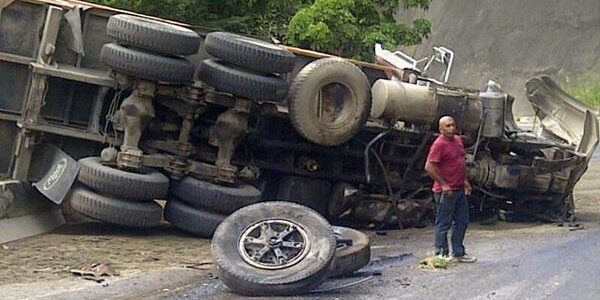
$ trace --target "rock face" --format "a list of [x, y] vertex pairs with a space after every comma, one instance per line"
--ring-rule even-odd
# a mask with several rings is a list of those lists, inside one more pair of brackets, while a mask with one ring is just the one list
[[544, 74], [556, 79], [570, 74], [600, 72], [600, 57], [597, 52], [600, 47], [600, 37], [597, 33], [600, 29], [600, 2], [596, 0], [576, 0], [572, 1], [558, 0], [534, 1], [508, 0], [501, 1], [491, 0], [473, 0], [437, 1], [432, 2], [429, 10], [424, 12], [411, 10], [398, 13], [397, 20], [404, 22], [417, 18], [426, 18], [432, 22], [432, 35], [414, 50], [415, 56], [419, 58], [431, 53], [431, 46], [443, 45], [455, 51], [455, 65], [449, 80], [451, 84], [482, 89], [489, 78], [493, 79], [502, 85], [506, 91], [513, 95], [517, 100], [513, 109], [516, 116], [532, 115], [533, 111], [526, 100], [524, 85], [527, 79]]

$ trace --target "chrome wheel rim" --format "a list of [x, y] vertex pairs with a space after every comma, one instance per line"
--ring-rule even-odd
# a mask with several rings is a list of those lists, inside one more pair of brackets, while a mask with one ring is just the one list
[[263, 220], [247, 227], [242, 233], [238, 241], [238, 251], [244, 261], [253, 266], [261, 269], [276, 270], [290, 267], [298, 263], [307, 255], [310, 248], [310, 243], [307, 232], [299, 224], [286, 220], [274, 219], [276, 220]]

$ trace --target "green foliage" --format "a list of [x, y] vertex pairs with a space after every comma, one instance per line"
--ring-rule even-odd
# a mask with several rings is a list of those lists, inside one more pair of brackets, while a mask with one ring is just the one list
[[[298, 11], [293, 17], [290, 22], [287, 34], [286, 43], [292, 45], [342, 56], [373, 61], [373, 47], [376, 42], [382, 42], [386, 48], [395, 48], [399, 45], [412, 45], [420, 43], [423, 37], [427, 37], [431, 30], [430, 22], [422, 19], [415, 20], [411, 26], [396, 23], [393, 17], [400, 5], [400, 1], [388, 0], [316, 0], [312, 5]], [[424, 9], [428, 8], [430, 0], [402, 0], [403, 8], [415, 7]]]
[[375, 42], [382, 42], [386, 48], [394, 49], [399, 45], [412, 45], [420, 43], [423, 37], [427, 37], [431, 30], [430, 21], [419, 19], [408, 25], [395, 23], [394, 14], [401, 8], [412, 8], [427, 9], [431, 0], [219, 0], [89, 0], [97, 3], [187, 23], [221, 30], [282, 39], [288, 44], [358, 59], [373, 60], [373, 47]]
[[312, 0], [222, 0], [218, 1], [210, 0], [89, 0], [92, 2], [160, 17], [179, 21], [195, 25], [213, 28], [220, 30], [264, 36], [271, 36], [282, 38], [287, 31], [287, 24], [297, 10], [312, 3]]
[[565, 76], [560, 82], [561, 87], [570, 95], [579, 100], [593, 107], [600, 108], [600, 74], [577, 74], [570, 76]]

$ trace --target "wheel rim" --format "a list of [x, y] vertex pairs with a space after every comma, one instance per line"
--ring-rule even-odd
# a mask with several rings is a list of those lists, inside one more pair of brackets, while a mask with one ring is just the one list
[[356, 96], [351, 88], [345, 84], [340, 82], [334, 82], [322, 85], [315, 97], [314, 115], [317, 121], [324, 126], [328, 128], [334, 129], [343, 127], [354, 119], [354, 115], [356, 114], [357, 104]]
[[238, 251], [244, 261], [252, 266], [262, 269], [274, 270], [288, 268], [298, 263], [307, 255], [311, 245], [306, 231], [299, 225], [291, 221], [275, 219], [277, 220], [264, 220], [256, 223], [246, 228], [240, 236], [238, 243]]

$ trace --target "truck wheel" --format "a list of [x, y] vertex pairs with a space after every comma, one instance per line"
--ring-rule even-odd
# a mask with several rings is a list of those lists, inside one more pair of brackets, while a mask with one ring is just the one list
[[328, 207], [328, 217], [338, 218], [346, 212], [352, 207], [352, 202], [351, 198], [346, 194], [350, 191], [356, 191], [355, 187], [348, 183], [338, 182], [332, 186], [331, 191], [329, 196]]
[[176, 227], [200, 236], [206, 238], [211, 238], [217, 227], [225, 218], [226, 216], [211, 212], [193, 208], [180, 201], [175, 199], [172, 199], [167, 202], [164, 213], [164, 218]]
[[335, 255], [335, 239], [331, 227], [323, 217], [311, 209], [297, 204], [277, 201], [254, 204], [238, 210], [225, 219], [217, 229], [212, 240], [212, 254], [222, 281], [234, 292], [245, 295], [256, 296], [295, 295], [306, 293], [320, 284], [327, 278]]
[[148, 80], [168, 83], [173, 84], [186, 84], [193, 81], [194, 71], [194, 66], [189, 62], [183, 58], [167, 57], [154, 54], [140, 50], [127, 48], [118, 44], [112, 43], [103, 45], [101, 52], [101, 61], [107, 66], [117, 72]]
[[201, 209], [208, 209], [220, 213], [229, 214], [236, 210], [245, 206], [259, 202], [261, 199], [261, 192], [253, 186], [246, 184], [235, 187], [222, 186], [197, 179], [191, 176], [187, 176], [181, 180], [172, 184], [171, 192], [180, 199], [194, 207]]
[[207, 59], [202, 62], [199, 68], [199, 78], [207, 84], [213, 87], [218, 91], [232, 94], [238, 96], [255, 100], [280, 101], [284, 99], [288, 90], [288, 84], [282, 79], [274, 75], [263, 75], [231, 65], [226, 64], [221, 61], [213, 59]]
[[335, 262], [332, 267], [330, 275], [332, 277], [337, 277], [351, 274], [368, 264], [371, 256], [370, 251], [370, 244], [369, 237], [360, 231], [345, 227], [333, 226], [333, 231], [337, 239], [351, 241], [351, 245], [343, 243], [338, 243], [335, 256]]
[[368, 79], [358, 67], [351, 63], [339, 58], [324, 58], [312, 62], [303, 68], [294, 79], [290, 88], [289, 114], [292, 124], [301, 135], [310, 141], [323, 146], [333, 146], [342, 144], [351, 139], [361, 128], [366, 122], [371, 110], [371, 97]]
[[191, 55], [197, 53], [202, 38], [195, 32], [189, 29], [171, 24], [154, 20], [130, 15], [119, 14], [110, 17], [108, 21], [106, 29], [108, 35], [125, 44], [160, 53], [178, 55]]
[[89, 190], [82, 188], [77, 188], [73, 191], [70, 205], [73, 210], [91, 218], [109, 223], [126, 226], [143, 228], [152, 227], [159, 225], [161, 220], [162, 210], [161, 206], [153, 201], [140, 203], [125, 201], [114, 197], [101, 195]]
[[256, 39], [225, 32], [213, 32], [206, 35], [205, 48], [208, 53], [216, 57], [232, 64], [260, 72], [273, 73], [286, 73], [292, 71], [294, 64], [294, 55], [286, 49], [271, 43]]
[[159, 172], [151, 169], [142, 169], [143, 173], [136, 173], [118, 169], [107, 166], [101, 164], [99, 157], [87, 157], [79, 160], [80, 169], [78, 176], [78, 181], [98, 192], [109, 194], [118, 197], [141, 201], [149, 201], [156, 199], [164, 198], [167, 193], [169, 185], [169, 180], [166, 176]]

